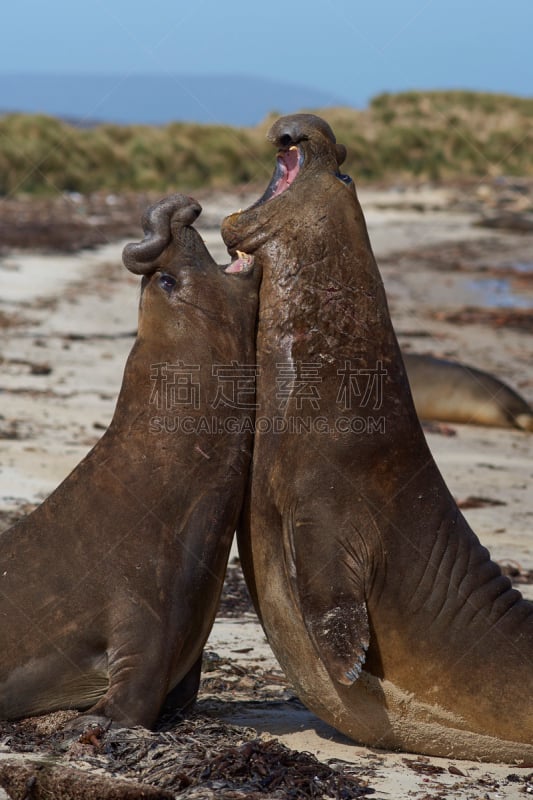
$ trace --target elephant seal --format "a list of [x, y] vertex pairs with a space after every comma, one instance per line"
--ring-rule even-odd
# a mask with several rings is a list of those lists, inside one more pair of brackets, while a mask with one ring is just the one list
[[251, 430], [237, 426], [247, 412], [220, 401], [220, 386], [229, 394], [216, 371], [254, 362], [254, 340], [259, 274], [251, 259], [238, 259], [225, 270], [214, 262], [192, 224], [202, 209], [193, 199], [178, 193], [153, 206], [144, 217], [145, 240], [124, 248], [124, 264], [142, 277], [138, 334], [126, 364], [122, 385], [111, 425], [95, 447], [43, 504], [0, 536], [0, 718], [19, 718], [61, 709], [88, 709], [88, 716], [73, 721], [101, 720], [106, 724], [152, 726], [165, 700], [180, 708], [195, 700], [202, 652], [215, 615], [230, 547], [244, 492], [251, 451]]
[[434, 420], [501, 427], [513, 427], [526, 431], [533, 432], [533, 411], [524, 398], [508, 385], [491, 374], [460, 362], [439, 358], [429, 355], [403, 352], [403, 357], [417, 413], [421, 419]]
[[533, 606], [514, 590], [462, 517], [432, 458], [419, 423], [363, 216], [351, 179], [338, 171], [346, 152], [323, 119], [299, 114], [278, 119], [267, 136], [278, 149], [277, 165], [269, 188], [256, 204], [225, 219], [221, 232], [231, 254], [239, 249], [253, 255], [262, 268], [257, 335], [257, 420], [250, 482], [238, 538], [244, 572], [270, 644], [297, 693], [312, 711], [343, 733], [367, 745], [449, 757], [533, 763]]

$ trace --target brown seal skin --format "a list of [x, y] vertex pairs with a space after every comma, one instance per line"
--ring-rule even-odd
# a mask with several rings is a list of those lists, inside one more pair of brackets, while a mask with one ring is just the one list
[[257, 392], [258, 413], [251, 476], [239, 538], [243, 569], [271, 646], [301, 699], [319, 716], [356, 741], [383, 748], [397, 748], [433, 755], [533, 764], [533, 606], [514, 590], [462, 517], [430, 454], [416, 414], [384, 292], [352, 181], [338, 172], [345, 152], [325, 122], [309, 114], [278, 119], [268, 135], [279, 151], [275, 175], [263, 198], [250, 208], [225, 219], [222, 230], [229, 251], [244, 250], [262, 267], [257, 344], [258, 379]]
[[466, 364], [423, 354], [402, 353], [417, 413], [421, 419], [435, 420], [500, 427], [513, 427], [526, 431], [533, 432], [533, 411], [524, 398], [513, 389], [495, 376]]
[[[137, 338], [126, 364], [123, 381], [112, 423], [97, 445], [42, 505], [0, 536], [0, 718], [18, 718], [60, 709], [89, 709], [87, 718], [124, 725], [153, 725], [166, 698], [175, 707], [185, 707], [196, 695], [202, 651], [215, 615], [234, 529], [242, 503], [251, 451], [251, 429], [235, 433], [246, 412], [215, 400], [222, 385], [213, 371], [214, 365], [253, 364], [259, 274], [251, 259], [237, 260], [228, 273], [214, 262], [192, 224], [202, 209], [193, 199], [178, 194], [161, 201], [144, 216], [145, 241], [124, 248], [124, 262], [130, 270], [143, 275]], [[216, 417], [218, 428], [211, 432], [202, 422]], [[178, 419], [186, 417], [188, 428], [176, 429]]]

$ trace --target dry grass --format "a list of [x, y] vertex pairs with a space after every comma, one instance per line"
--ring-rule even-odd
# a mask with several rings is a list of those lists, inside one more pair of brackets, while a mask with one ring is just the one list
[[[272, 151], [264, 136], [272, 118], [251, 129], [174, 122], [164, 127], [101, 125], [86, 130], [43, 115], [10, 114], [0, 118], [0, 195], [70, 192], [88, 193], [100, 189], [119, 192], [128, 190], [166, 192], [172, 190], [192, 191], [199, 188], [224, 188], [249, 183], [264, 183], [272, 170]], [[338, 108], [317, 111], [330, 122], [339, 140], [349, 147], [345, 170], [361, 181], [429, 180], [434, 181], [480, 176], [533, 175], [531, 140], [533, 136], [533, 99], [462, 91], [448, 92], [409, 92], [376, 96], [366, 111]]]

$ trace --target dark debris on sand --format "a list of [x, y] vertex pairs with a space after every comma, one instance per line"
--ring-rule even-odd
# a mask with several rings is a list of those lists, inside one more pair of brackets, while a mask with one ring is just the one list
[[[63, 725], [75, 716], [75, 712], [58, 712], [41, 717], [0, 724], [0, 751], [46, 759], [44, 764], [0, 760], [0, 785], [8, 790], [13, 800], [31, 800], [48, 797], [64, 800], [127, 798], [186, 798], [190, 800], [257, 800], [304, 800], [308, 798], [333, 798], [340, 800], [363, 797], [373, 793], [361, 771], [349, 764], [339, 763], [329, 766], [308, 753], [291, 750], [276, 739], [262, 739], [254, 728], [234, 726], [217, 719], [219, 706], [230, 703], [297, 703], [281, 671], [252, 663], [244, 666], [206, 650], [204, 658], [198, 708], [185, 719], [176, 715], [161, 716], [155, 733], [142, 728], [110, 730], [89, 743], [69, 742], [63, 732]], [[229, 564], [219, 616], [236, 617], [254, 612], [237, 558]]]
[[72, 252], [104, 244], [113, 240], [138, 236], [140, 232], [140, 220], [144, 209], [158, 198], [147, 194], [129, 193], [119, 195], [98, 192], [87, 196], [67, 193], [51, 197], [13, 197], [0, 199], [0, 245], [2, 250], [17, 249], [47, 251]]
[[533, 333], [533, 311], [526, 309], [510, 309], [506, 308], [496, 309], [487, 309], [467, 306], [456, 311], [437, 311], [430, 314], [432, 318], [440, 321], [463, 325], [470, 324], [487, 325], [494, 328], [507, 328], [529, 333]]
[[48, 762], [22, 763], [0, 761], [0, 785], [8, 794], [10, 800], [163, 800], [172, 800], [176, 796], [169, 792], [135, 782], [94, 774], [67, 766]]
[[[104, 735], [97, 746], [66, 743], [58, 725], [65, 721], [58, 714], [36, 719], [33, 730], [31, 720], [0, 727], [0, 736], [4, 745], [8, 741], [12, 752], [32, 752], [48, 757], [42, 762], [0, 761], [0, 785], [10, 792], [13, 800], [55, 796], [66, 800], [82, 798], [175, 797], [196, 800], [200, 798], [219, 798], [223, 800], [251, 800], [262, 798], [301, 800], [308, 798], [334, 798], [341, 800], [366, 796], [374, 792], [351, 765], [327, 766], [308, 753], [291, 750], [275, 739], [262, 740], [254, 729], [233, 726], [196, 714], [185, 720], [177, 721], [167, 731], [151, 732], [141, 728], [111, 730]], [[36, 792], [24, 794], [32, 785]], [[42, 734], [48, 721], [49, 734]]]
[[526, 569], [516, 562], [512, 561], [506, 561], [499, 564], [503, 574], [507, 576], [511, 581], [515, 585], [533, 584], [533, 569]]
[[480, 277], [505, 277], [527, 282], [531, 279], [531, 273], [519, 266], [531, 263], [531, 250], [529, 237], [512, 236], [499, 239], [484, 237], [476, 239], [434, 243], [414, 248], [408, 248], [383, 255], [380, 259], [380, 267], [399, 269], [417, 269], [423, 272], [432, 271], [451, 273], [475, 273]]
[[254, 613], [253, 604], [244, 580], [239, 559], [235, 557], [228, 565], [218, 613], [218, 616], [228, 618], [241, 617], [244, 613]]
[[[72, 252], [101, 245], [124, 238], [139, 239], [142, 233], [141, 218], [146, 209], [161, 198], [161, 192], [137, 192], [133, 191], [116, 194], [109, 192], [98, 191], [87, 195], [69, 192], [51, 196], [22, 196], [0, 198], [0, 256], [11, 249], [47, 252]], [[218, 215], [207, 212], [202, 216], [202, 225], [218, 227], [220, 223]], [[211, 197], [214, 193], [199, 189], [195, 195], [201, 200], [206, 195]], [[233, 199], [235, 191], [229, 195]]]
[[202, 717], [197, 717], [181, 723], [170, 733], [156, 735], [140, 742], [131, 737], [128, 731], [113, 733], [106, 747], [119, 762], [121, 767], [113, 766], [114, 771], [126, 777], [135, 774], [141, 781], [164, 789], [181, 792], [180, 797], [199, 797], [198, 789], [211, 791], [205, 797], [236, 798], [312, 798], [358, 798], [373, 792], [367, 785], [347, 770], [337, 771], [319, 761], [311, 754], [291, 750], [276, 740], [261, 740], [253, 729], [224, 725]]

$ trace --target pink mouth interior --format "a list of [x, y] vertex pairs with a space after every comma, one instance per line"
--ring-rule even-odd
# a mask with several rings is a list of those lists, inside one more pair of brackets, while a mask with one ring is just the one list
[[293, 182], [299, 172], [300, 167], [299, 162], [299, 150], [295, 147], [289, 150], [280, 152], [277, 157], [279, 166], [281, 167], [282, 173], [275, 190], [270, 199], [279, 195], [285, 191]]
[[254, 256], [249, 254], [239, 254], [224, 270], [225, 273], [231, 274], [244, 272], [248, 272], [251, 270], [254, 260]]

